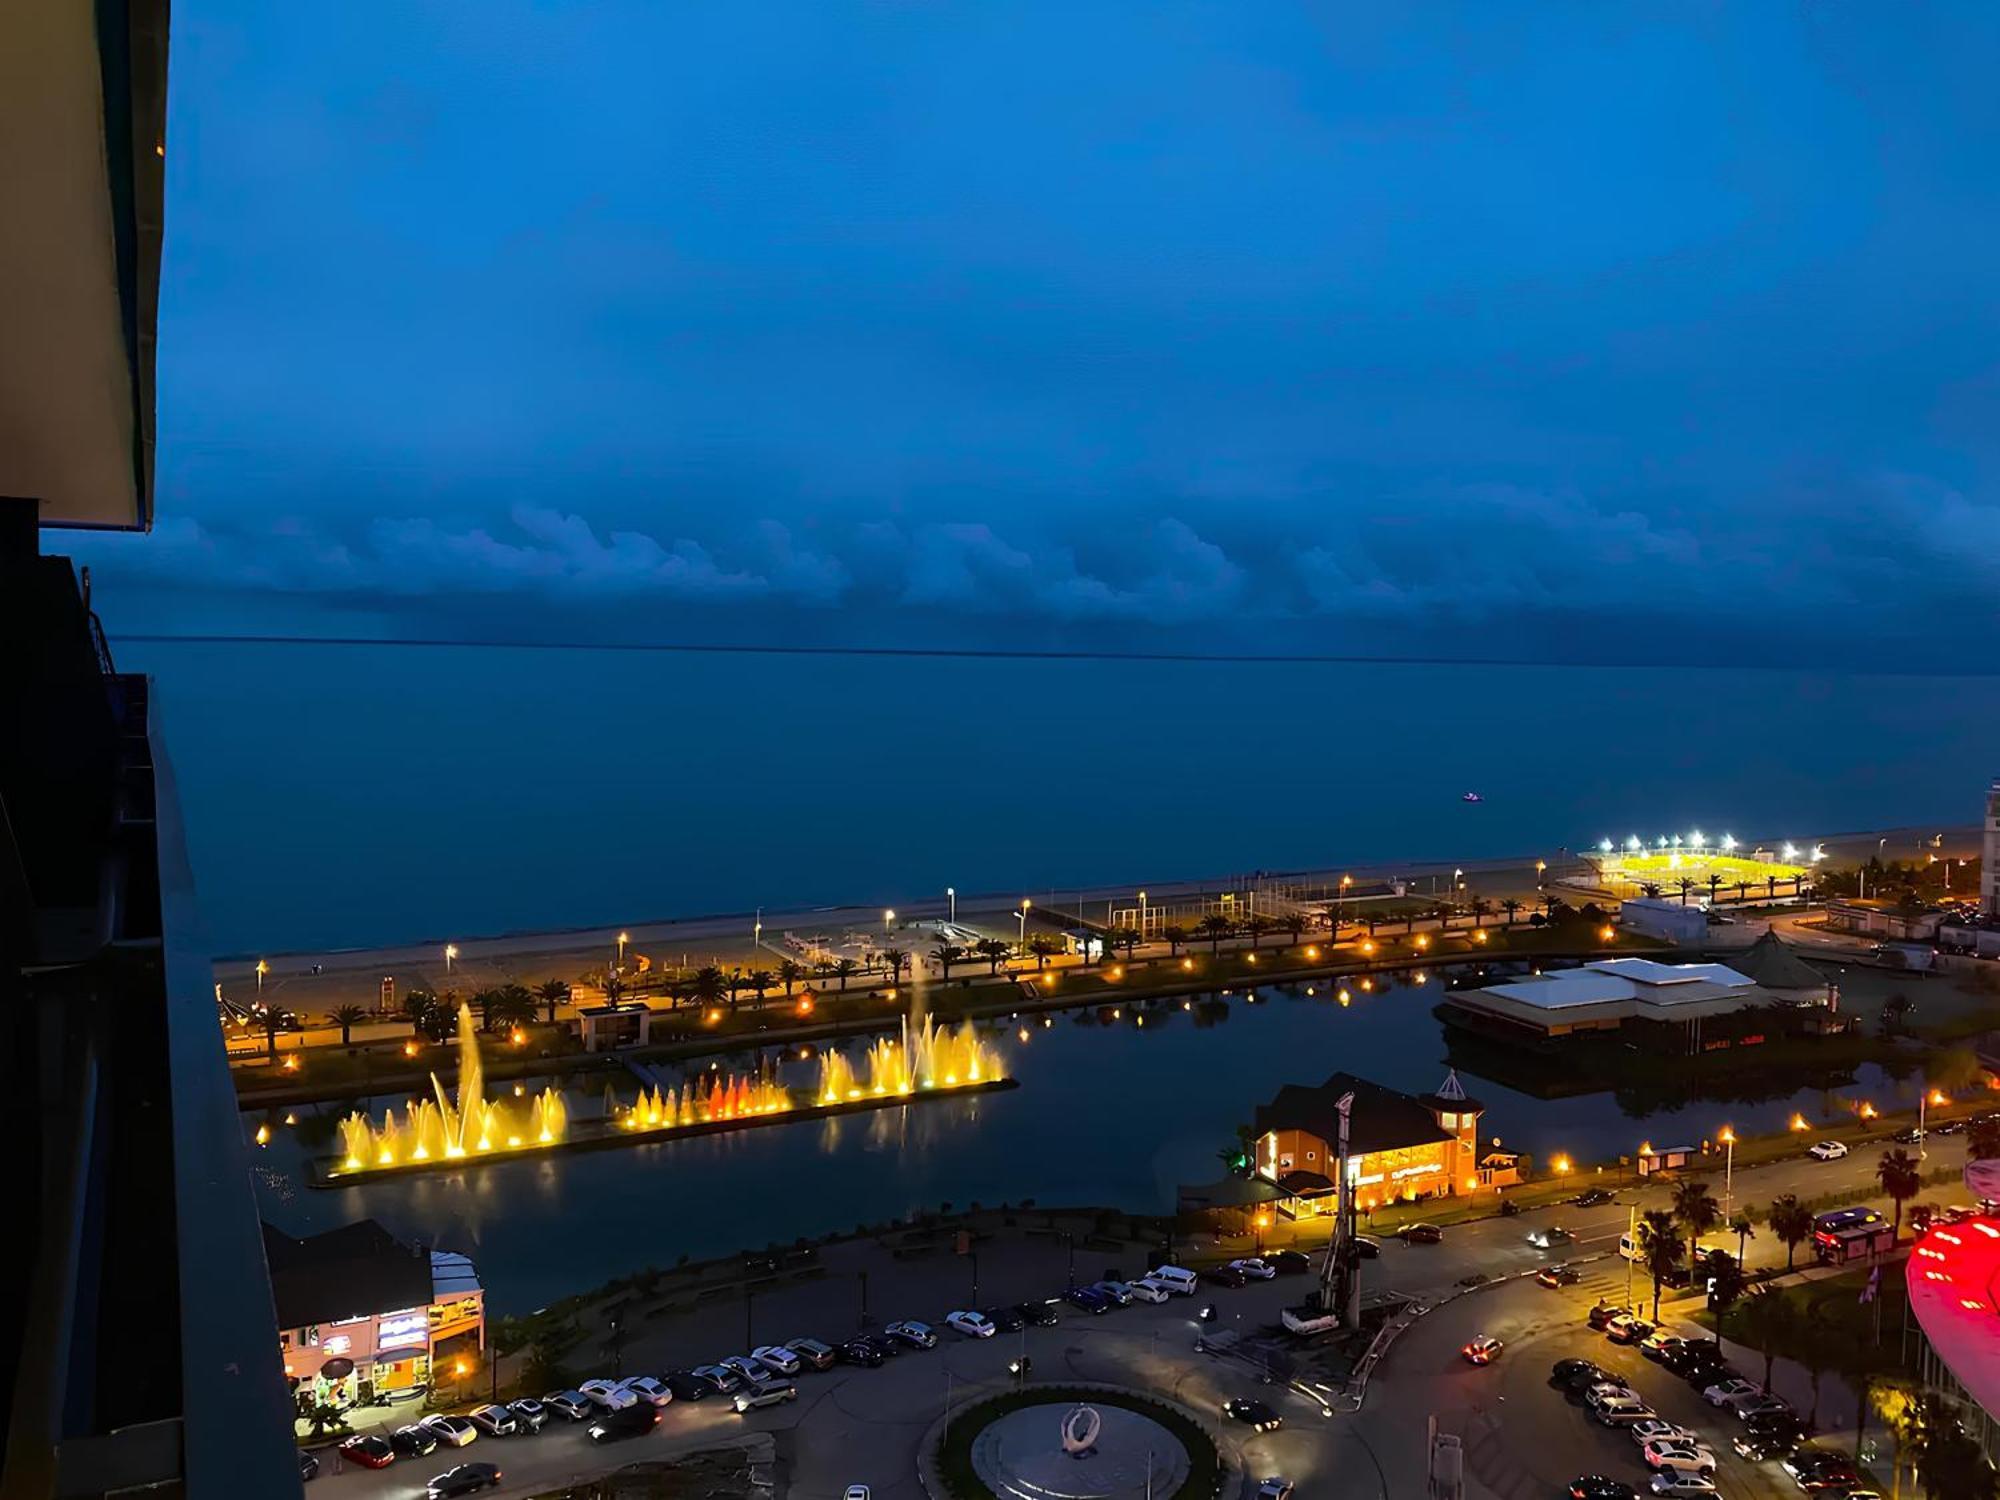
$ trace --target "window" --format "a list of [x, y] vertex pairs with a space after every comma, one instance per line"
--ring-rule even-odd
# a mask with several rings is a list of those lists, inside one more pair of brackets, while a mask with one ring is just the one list
[[1456, 1130], [1458, 1126], [1458, 1117], [1456, 1113], [1448, 1112], [1442, 1114], [1441, 1119], [1442, 1127], [1448, 1130]]

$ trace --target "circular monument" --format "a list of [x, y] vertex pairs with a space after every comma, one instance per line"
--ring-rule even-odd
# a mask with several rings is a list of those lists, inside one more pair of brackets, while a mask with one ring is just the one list
[[1009, 1500], [1133, 1500], [1173, 1495], [1188, 1476], [1191, 1461], [1180, 1439], [1159, 1422], [1136, 1410], [1084, 1400], [1035, 1404], [1006, 1412], [981, 1429], [971, 1443], [970, 1457], [977, 1477], [994, 1495]]

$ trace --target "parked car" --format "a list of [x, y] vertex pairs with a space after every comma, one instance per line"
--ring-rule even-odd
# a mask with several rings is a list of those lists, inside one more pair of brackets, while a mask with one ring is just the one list
[[1638, 1344], [1639, 1353], [1645, 1358], [1656, 1363], [1664, 1363], [1666, 1356], [1679, 1348], [1682, 1342], [1681, 1336], [1656, 1328]]
[[1567, 1263], [1557, 1263], [1542, 1268], [1537, 1274], [1536, 1280], [1542, 1285], [1553, 1289], [1576, 1284], [1580, 1279], [1580, 1273], [1572, 1266]]
[[1584, 1403], [1594, 1410], [1608, 1403], [1632, 1402], [1639, 1400], [1638, 1394], [1616, 1376], [1608, 1376], [1602, 1381], [1590, 1384], [1583, 1392]]
[[861, 1336], [862, 1341], [868, 1343], [885, 1359], [897, 1358], [909, 1350], [901, 1340], [889, 1337], [883, 1333], [875, 1333]]
[[1698, 1435], [1691, 1430], [1662, 1418], [1637, 1424], [1630, 1430], [1634, 1441], [1643, 1447], [1647, 1443], [1664, 1441], [1669, 1442], [1699, 1442]]
[[661, 1378], [645, 1375], [625, 1378], [620, 1385], [640, 1400], [658, 1407], [670, 1404], [673, 1399], [672, 1391]]
[[600, 1412], [620, 1409], [636, 1404], [639, 1399], [637, 1393], [624, 1388], [621, 1382], [600, 1378], [596, 1378], [579, 1383], [577, 1390], [590, 1401], [594, 1409]]
[[1551, 1369], [1550, 1384], [1555, 1385], [1564, 1385], [1576, 1379], [1588, 1377], [1592, 1383], [1610, 1378], [1595, 1362], [1583, 1359], [1569, 1358], [1555, 1362]]
[[808, 1337], [787, 1340], [784, 1346], [805, 1364], [816, 1370], [826, 1370], [832, 1366], [835, 1358], [833, 1348], [822, 1341]]
[[586, 1420], [592, 1413], [592, 1404], [587, 1396], [577, 1390], [564, 1390], [546, 1394], [541, 1400], [545, 1408], [572, 1422]]
[[1760, 1418], [1773, 1417], [1789, 1417], [1795, 1414], [1789, 1403], [1778, 1397], [1769, 1395], [1760, 1395], [1731, 1403], [1735, 1414], [1739, 1420], [1748, 1423]]
[[1614, 1193], [1597, 1187], [1587, 1190], [1570, 1200], [1572, 1206], [1585, 1207], [1595, 1207], [1614, 1201]]
[[744, 1384], [755, 1383], [767, 1377], [769, 1373], [767, 1368], [751, 1357], [747, 1356], [731, 1356], [719, 1361], [721, 1365], [735, 1373]]
[[798, 1375], [802, 1368], [802, 1363], [798, 1355], [787, 1347], [773, 1345], [755, 1347], [750, 1357], [771, 1373], [787, 1378]]
[[1545, 1250], [1572, 1243], [1575, 1237], [1571, 1232], [1559, 1225], [1531, 1230], [1526, 1237], [1527, 1242], [1533, 1247]]
[[1641, 1421], [1655, 1418], [1658, 1413], [1641, 1399], [1635, 1397], [1630, 1400], [1611, 1401], [1600, 1404], [1593, 1413], [1597, 1421], [1607, 1427], [1631, 1426]]
[[725, 1364], [705, 1364], [694, 1368], [691, 1373], [709, 1381], [720, 1393], [727, 1394], [733, 1392], [743, 1383], [743, 1377], [738, 1371]]
[[984, 1310], [984, 1314], [1000, 1334], [1019, 1332], [1025, 1326], [1025, 1319], [1015, 1307], [994, 1307]]
[[1430, 1223], [1418, 1223], [1402, 1227], [1398, 1232], [1398, 1237], [1407, 1243], [1416, 1244], [1437, 1244], [1442, 1242], [1444, 1233], [1441, 1227]]
[[462, 1417], [438, 1414], [424, 1418], [420, 1424], [430, 1431], [438, 1440], [441, 1445], [453, 1447], [464, 1447], [475, 1441], [480, 1431], [474, 1424]]
[[467, 1417], [484, 1435], [496, 1437], [513, 1436], [521, 1431], [519, 1422], [506, 1407], [495, 1404], [481, 1404], [467, 1413]]
[[539, 1400], [524, 1397], [508, 1402], [507, 1407], [525, 1432], [539, 1432], [550, 1419], [550, 1413]]
[[1892, 1138], [1895, 1142], [1902, 1144], [1920, 1144], [1925, 1138], [1926, 1132], [1922, 1127], [1910, 1126], [1896, 1132]]
[[1604, 1330], [1606, 1338], [1613, 1343], [1624, 1345], [1638, 1344], [1653, 1332], [1653, 1325], [1631, 1314], [1619, 1314], [1610, 1320]]
[[1600, 1298], [1587, 1313], [1586, 1320], [1589, 1327], [1594, 1330], [1602, 1331], [1612, 1318], [1628, 1311], [1623, 1305], [1610, 1302]]
[[1134, 1299], [1127, 1283], [1113, 1279], [1101, 1279], [1090, 1284], [1087, 1289], [1107, 1298], [1116, 1306], [1121, 1307], [1129, 1305]]
[[732, 1405], [739, 1414], [746, 1414], [750, 1411], [795, 1400], [797, 1396], [797, 1386], [789, 1382], [768, 1381], [744, 1387], [732, 1396]]
[[1297, 1250], [1287, 1248], [1277, 1250], [1264, 1256], [1264, 1261], [1280, 1274], [1297, 1274], [1306, 1273], [1311, 1270], [1311, 1257]]
[[938, 1341], [936, 1333], [925, 1323], [915, 1320], [901, 1320], [887, 1325], [883, 1332], [890, 1338], [917, 1349], [929, 1349], [935, 1347]]
[[698, 1402], [717, 1392], [717, 1387], [711, 1380], [690, 1370], [668, 1372], [663, 1378], [676, 1401]]
[[1702, 1390], [1703, 1399], [1711, 1406], [1720, 1407], [1731, 1404], [1738, 1400], [1762, 1396], [1762, 1387], [1742, 1378], [1730, 1378], [1713, 1383]]
[[1015, 1305], [1013, 1309], [1028, 1325], [1041, 1327], [1054, 1326], [1059, 1322], [1059, 1315], [1054, 1306], [1047, 1302], [1030, 1302]]
[[944, 1321], [947, 1325], [963, 1336], [974, 1339], [984, 1339], [993, 1337], [997, 1331], [993, 1322], [978, 1311], [960, 1309], [948, 1313]]
[[1790, 1457], [1795, 1451], [1802, 1439], [1796, 1430], [1786, 1427], [1760, 1427], [1747, 1430], [1733, 1440], [1732, 1447], [1742, 1457], [1755, 1461]]
[[1292, 1500], [1296, 1487], [1292, 1481], [1281, 1476], [1269, 1476], [1260, 1481], [1256, 1494], [1256, 1500]]
[[1648, 1466], [1654, 1470], [1676, 1472], [1692, 1472], [1706, 1477], [1712, 1475], [1716, 1466], [1715, 1454], [1704, 1446], [1689, 1442], [1654, 1441], [1645, 1445], [1641, 1453]]
[[1212, 1284], [1228, 1288], [1240, 1288], [1247, 1285], [1248, 1277], [1232, 1265], [1220, 1265], [1209, 1268], [1202, 1273], [1202, 1279]]
[[1278, 1430], [1283, 1425], [1281, 1416], [1271, 1407], [1264, 1402], [1247, 1398], [1233, 1397], [1223, 1401], [1222, 1414], [1230, 1420], [1250, 1427], [1258, 1433]]
[[1845, 1143], [1838, 1140], [1822, 1140], [1809, 1147], [1807, 1154], [1817, 1160], [1828, 1161], [1841, 1159], [1849, 1154], [1849, 1148]]
[[1275, 1269], [1260, 1257], [1234, 1259], [1228, 1263], [1231, 1267], [1240, 1271], [1248, 1278], [1260, 1280], [1273, 1279], [1277, 1273]]
[[1378, 1259], [1382, 1248], [1379, 1240], [1366, 1235], [1356, 1234], [1353, 1238], [1352, 1243], [1360, 1259]]
[[1072, 1287], [1064, 1293], [1065, 1300], [1080, 1310], [1095, 1314], [1105, 1313], [1118, 1305], [1115, 1300], [1091, 1287]]
[[316, 1455], [300, 1449], [297, 1454], [301, 1483], [307, 1483], [316, 1479], [320, 1471], [320, 1463]]
[[483, 1489], [498, 1488], [503, 1477], [501, 1469], [491, 1463], [474, 1462], [458, 1465], [431, 1478], [426, 1484], [426, 1500], [449, 1500], [454, 1497], [473, 1493]]
[[628, 1406], [603, 1412], [592, 1419], [585, 1430], [592, 1443], [616, 1442], [650, 1433], [660, 1421], [660, 1410], [649, 1402], [637, 1401]]
[[1743, 1378], [1740, 1372], [1725, 1360], [1709, 1358], [1697, 1360], [1686, 1369], [1677, 1371], [1689, 1387], [1699, 1392], [1706, 1390], [1709, 1386]]
[[438, 1436], [419, 1423], [396, 1429], [390, 1436], [389, 1442], [399, 1458], [427, 1457], [438, 1448]]
[[1462, 1357], [1475, 1366], [1487, 1366], [1497, 1359], [1504, 1348], [1503, 1340], [1489, 1335], [1478, 1335], [1461, 1348]]
[[1132, 1300], [1155, 1304], [1164, 1303], [1171, 1294], [1166, 1287], [1148, 1278], [1142, 1278], [1125, 1286]]
[[397, 1459], [397, 1453], [390, 1440], [377, 1434], [363, 1434], [351, 1437], [339, 1444], [338, 1451], [344, 1459], [366, 1468], [378, 1469], [387, 1467]]
[[1703, 1497], [1716, 1495], [1717, 1491], [1712, 1480], [1697, 1474], [1681, 1471], [1662, 1471], [1653, 1475], [1649, 1485], [1652, 1494], [1677, 1500], [1681, 1497]]
[[877, 1368], [884, 1363], [885, 1356], [870, 1340], [856, 1339], [843, 1342], [835, 1351], [837, 1360], [842, 1363], [867, 1368]]
[[1636, 1500], [1635, 1492], [1629, 1484], [1603, 1475], [1592, 1474], [1579, 1476], [1570, 1482], [1568, 1493], [1572, 1500]]

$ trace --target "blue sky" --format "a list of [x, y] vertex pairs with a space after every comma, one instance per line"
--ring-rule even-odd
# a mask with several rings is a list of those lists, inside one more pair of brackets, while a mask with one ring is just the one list
[[1997, 323], [2000, 12], [1979, 4], [1470, 5], [773, 3], [278, 5], [196, 0], [176, 6], [160, 374], [159, 528], [151, 538], [77, 539], [107, 580], [113, 627], [672, 639], [1075, 645], [1594, 657], [1720, 640], [1775, 660], [1821, 655], [1832, 631], [1889, 660], [1949, 622], [1987, 632], [2000, 586]]

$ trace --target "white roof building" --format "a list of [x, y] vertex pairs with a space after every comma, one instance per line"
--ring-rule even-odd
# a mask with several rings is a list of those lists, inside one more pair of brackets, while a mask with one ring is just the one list
[[1728, 965], [1713, 963], [1670, 965], [1648, 959], [1626, 958], [1590, 962], [1579, 968], [1554, 971], [1533, 978], [1449, 993], [1446, 1004], [1546, 1035], [1614, 1028], [1634, 1019], [1682, 1023], [1780, 999]]

